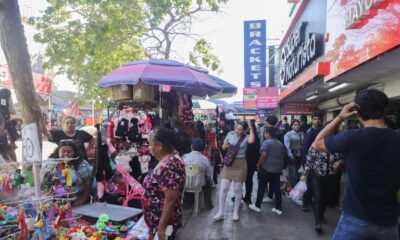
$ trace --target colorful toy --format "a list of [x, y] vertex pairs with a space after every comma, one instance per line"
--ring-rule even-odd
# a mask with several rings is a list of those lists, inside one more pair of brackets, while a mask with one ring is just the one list
[[72, 185], [72, 178], [71, 171], [68, 165], [66, 165], [64, 169], [63, 171], [62, 169], [62, 174], [63, 176], [66, 180], [66, 185], [67, 187], [71, 187]]
[[99, 217], [98, 221], [96, 222], [95, 227], [98, 231], [103, 230], [108, 226], [105, 224], [107, 224], [109, 220], [109, 216], [106, 214], [101, 214]]
[[28, 202], [24, 203], [24, 208], [25, 216], [27, 217], [36, 218], [37, 214], [37, 213], [32, 204]]
[[67, 192], [64, 187], [61, 183], [59, 179], [56, 177], [53, 178], [54, 184], [53, 186], [54, 194], [56, 197], [60, 197], [66, 195], [67, 193]]
[[25, 178], [22, 176], [21, 171], [20, 169], [16, 169], [14, 173], [12, 178], [12, 182], [11, 184], [13, 189], [16, 189], [21, 187], [21, 185], [23, 182]]
[[20, 240], [25, 240], [27, 237], [28, 230], [27, 225], [25, 221], [25, 217], [24, 210], [23, 212], [22, 209], [19, 212], [17, 219], [17, 223], [18, 223], [20, 229], [20, 233], [17, 239]]

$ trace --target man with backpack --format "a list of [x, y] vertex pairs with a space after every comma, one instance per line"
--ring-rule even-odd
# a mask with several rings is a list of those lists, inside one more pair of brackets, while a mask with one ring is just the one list
[[[382, 240], [391, 239], [399, 239], [398, 225], [399, 207], [396, 197], [400, 187], [400, 134], [386, 126], [384, 120], [384, 113], [389, 101], [387, 96], [381, 91], [374, 89], [369, 89], [358, 92], [353, 103], [346, 105], [338, 116], [320, 132], [312, 145], [317, 151], [345, 153], [346, 159], [346, 177], [345, 192], [342, 207], [342, 213], [333, 240], [374, 239]], [[358, 116], [364, 128], [346, 130], [334, 136], [335, 131], [344, 120]]]

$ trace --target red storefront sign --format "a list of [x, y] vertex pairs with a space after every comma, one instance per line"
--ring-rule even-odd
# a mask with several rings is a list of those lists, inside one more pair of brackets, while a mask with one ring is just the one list
[[330, 65], [330, 74], [324, 78], [327, 81], [399, 45], [400, 45], [400, 0], [328, 0], [327, 25], [327, 35], [329, 40], [326, 44], [326, 58]]
[[243, 91], [243, 107], [249, 109], [274, 109], [278, 107], [278, 95], [279, 91], [278, 87], [261, 87], [257, 88], [244, 88]]
[[[51, 85], [51, 79], [50, 77], [41, 75], [36, 73], [32, 73], [33, 77], [34, 86], [37, 93], [49, 94], [52, 92]], [[0, 65], [0, 87], [4, 87], [13, 88], [13, 85], [10, 73], [8, 67], [3, 65]]]
[[283, 103], [282, 106], [282, 114], [285, 115], [309, 115], [313, 114], [313, 112], [317, 110], [317, 106], [315, 104], [309, 103]]

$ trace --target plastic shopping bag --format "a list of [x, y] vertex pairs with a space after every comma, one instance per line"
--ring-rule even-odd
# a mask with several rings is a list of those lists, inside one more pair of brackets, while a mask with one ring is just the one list
[[302, 205], [303, 203], [303, 196], [304, 194], [307, 190], [307, 185], [305, 181], [299, 181], [291, 191], [289, 195], [292, 200], [299, 205]]
[[132, 239], [145, 240], [149, 239], [149, 230], [146, 224], [143, 215], [136, 223], [128, 233], [128, 236], [134, 238]]

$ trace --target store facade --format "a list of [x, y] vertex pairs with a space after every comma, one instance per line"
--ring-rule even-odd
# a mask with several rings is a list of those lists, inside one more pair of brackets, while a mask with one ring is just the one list
[[280, 63], [280, 80], [282, 85], [282, 89], [279, 98], [280, 107], [282, 116], [287, 116], [290, 122], [292, 118], [298, 119], [300, 115], [306, 115], [310, 116], [315, 110], [317, 106], [315, 101], [311, 101], [318, 92], [319, 87], [324, 84], [324, 78], [328, 73], [329, 68], [325, 61], [325, 43], [326, 21], [326, 1], [314, 0], [302, 0], [298, 9], [280, 45], [281, 50]]
[[355, 95], [360, 89], [375, 88], [382, 90], [389, 96], [390, 100], [388, 115], [393, 121], [399, 119], [400, 113], [400, 12], [400, 2], [395, 0], [371, 0], [343, 1], [327, 0], [327, 23], [326, 32], [330, 39], [326, 43], [326, 60], [330, 65], [330, 73], [324, 78], [326, 85], [335, 82], [334, 89], [327, 96], [322, 95], [318, 105], [321, 109], [326, 111], [328, 120], [335, 116], [343, 105], [353, 101]]
[[[298, 27], [289, 28], [280, 46], [285, 52], [285, 45], [289, 49], [293, 49], [293, 42], [298, 42], [297, 37], [290, 39], [291, 35], [297, 36], [293, 29], [298, 29], [302, 22], [307, 21], [307, 27], [311, 26], [311, 31], [323, 33], [323, 49], [322, 54], [312, 60], [307, 53], [302, 54], [302, 58], [311, 59], [306, 68], [290, 72], [291, 68], [287, 66], [284, 56], [280, 64], [287, 68], [281, 70], [281, 79], [286, 85], [280, 96], [280, 102], [283, 114], [287, 104], [313, 104], [325, 113], [326, 120], [330, 120], [338, 114], [344, 105], [352, 101], [359, 89], [376, 88], [385, 92], [390, 97], [390, 104], [388, 112], [390, 118], [399, 119], [400, 113], [400, 56], [400, 2], [395, 0], [363, 0], [341, 1], [330, 0], [324, 1], [310, 1], [301, 2], [292, 24]], [[326, 24], [315, 31], [312, 26]]]

